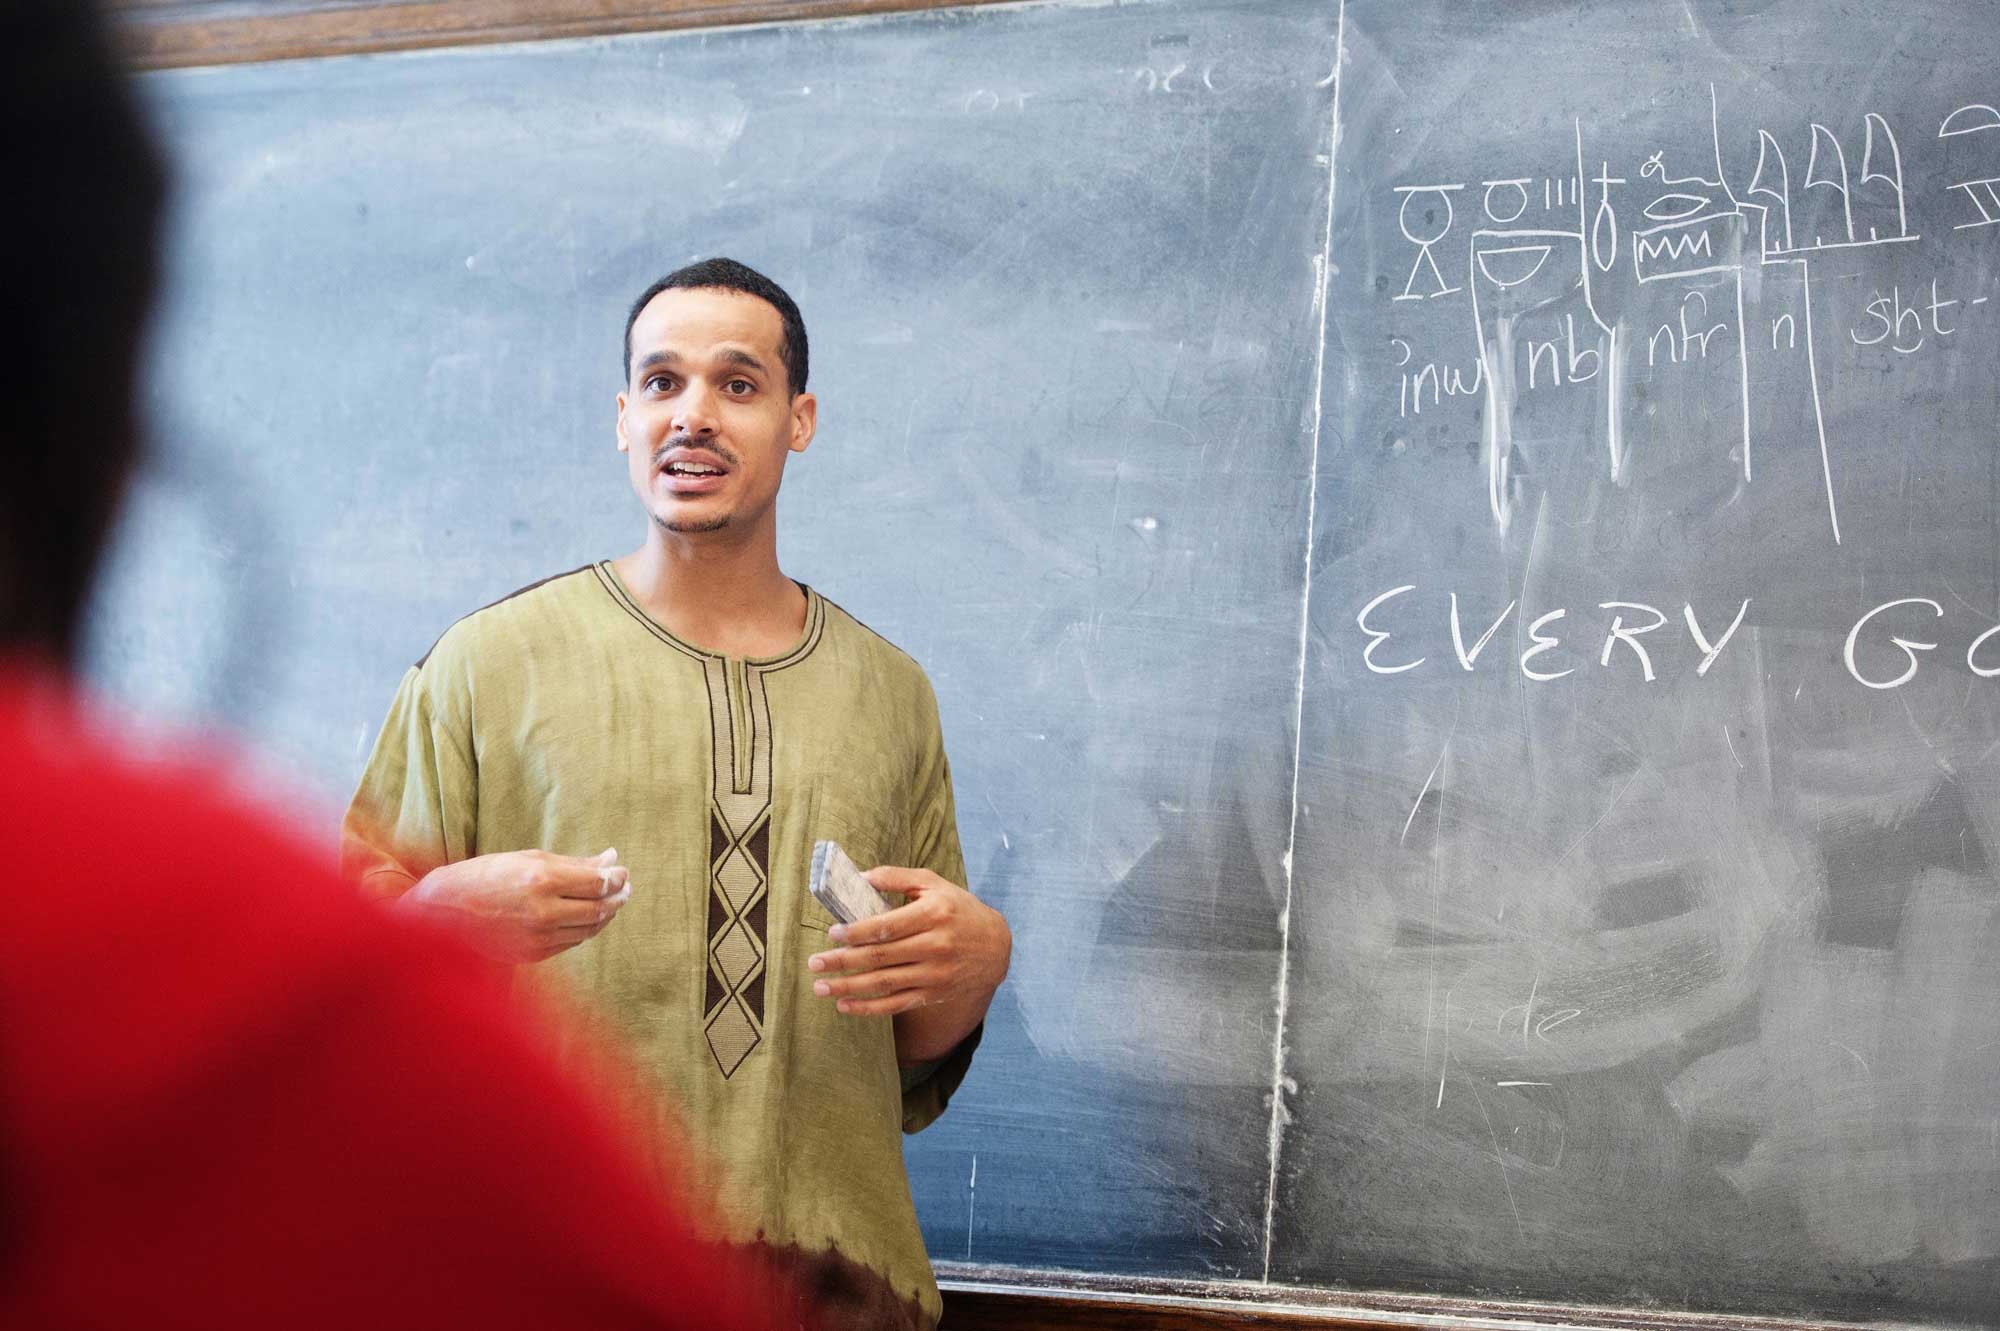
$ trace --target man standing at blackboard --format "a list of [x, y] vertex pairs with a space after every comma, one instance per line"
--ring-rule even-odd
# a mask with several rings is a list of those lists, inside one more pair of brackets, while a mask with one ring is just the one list
[[[1012, 946], [1005, 920], [967, 891], [934, 695], [917, 663], [778, 567], [775, 503], [787, 455], [806, 449], [816, 429], [802, 317], [782, 288], [744, 265], [719, 258], [678, 270], [643, 293], [628, 316], [616, 440], [649, 521], [640, 550], [543, 581], [459, 621], [404, 678], [344, 825], [344, 863], [368, 889], [455, 927], [492, 958], [558, 974], [586, 1017], [633, 1050], [648, 1082], [628, 1089], [637, 1112], [666, 1099], [718, 1168], [719, 1228], [813, 1288], [838, 1326], [931, 1328], [941, 1310], [902, 1166], [900, 1136], [932, 1122], [964, 1075]], [[813, 844], [824, 838], [872, 869], [872, 884], [905, 904], [847, 928], [835, 924], [805, 889]]]

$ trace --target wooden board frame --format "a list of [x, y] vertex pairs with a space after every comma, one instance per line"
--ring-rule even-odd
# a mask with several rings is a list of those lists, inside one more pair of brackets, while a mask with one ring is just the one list
[[1269, 1286], [1247, 1281], [1204, 1282], [1121, 1278], [938, 1262], [937, 1271], [946, 1304], [941, 1331], [1324, 1331], [1754, 1331], [1859, 1331], [1857, 1324], [1660, 1310], [1629, 1309]]
[[[386, 0], [277, 0], [266, 13], [246, 14], [243, 0], [107, 0], [130, 62], [142, 69], [262, 62], [388, 51], [831, 18], [949, 7], [936, 0]], [[998, 0], [960, 0], [960, 4], [994, 3]]]

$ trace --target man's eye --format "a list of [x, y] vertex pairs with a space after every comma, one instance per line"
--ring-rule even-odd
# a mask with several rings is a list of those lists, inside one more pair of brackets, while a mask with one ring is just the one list
[[736, 379], [729, 382], [726, 386], [727, 390], [734, 395], [742, 396], [754, 392], [754, 386], [748, 380]]
[[648, 391], [662, 392], [667, 391], [672, 387], [673, 381], [670, 376], [660, 375], [650, 377], [644, 385]]

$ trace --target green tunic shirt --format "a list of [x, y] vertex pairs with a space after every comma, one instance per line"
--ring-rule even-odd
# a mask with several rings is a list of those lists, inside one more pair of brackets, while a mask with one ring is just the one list
[[480, 854], [530, 848], [583, 857], [616, 846], [634, 884], [630, 901], [600, 935], [532, 969], [560, 976], [586, 1021], [602, 1024], [631, 1054], [647, 1085], [613, 1090], [660, 1115], [668, 1138], [689, 1138], [715, 1160], [724, 1235], [768, 1247], [780, 1265], [804, 1264], [815, 1285], [857, 1284], [842, 1296], [870, 1306], [870, 1326], [932, 1325], [941, 1307], [903, 1170], [900, 1137], [933, 1121], [964, 1074], [977, 1033], [939, 1065], [898, 1073], [891, 1019], [847, 1017], [812, 992], [806, 957], [827, 947], [831, 919], [806, 890], [813, 841], [836, 839], [858, 863], [924, 867], [955, 883], [965, 882], [950, 780], [931, 687], [916, 662], [809, 588], [805, 630], [792, 649], [769, 659], [729, 659], [682, 641], [641, 610], [606, 563], [542, 582], [459, 621], [403, 680], [344, 824], [346, 870], [375, 892], [398, 893], [437, 865]]

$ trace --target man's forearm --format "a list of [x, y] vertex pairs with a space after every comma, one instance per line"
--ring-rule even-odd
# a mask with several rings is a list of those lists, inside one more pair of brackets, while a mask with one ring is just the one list
[[384, 865], [370, 871], [361, 878], [364, 892], [382, 899], [391, 906], [406, 909], [422, 909], [429, 899], [429, 893], [421, 889], [434, 888], [441, 882], [450, 882], [466, 862], [461, 861], [438, 866], [423, 874], [414, 873], [397, 865]]
[[954, 1050], [984, 1019], [995, 991], [988, 989], [902, 1012], [894, 1018], [895, 1045], [899, 1065], [906, 1067], [943, 1058]]
[[628, 870], [617, 862], [615, 849], [587, 858], [527, 850], [488, 853], [437, 866], [411, 885], [405, 875], [384, 875], [383, 887], [406, 889], [392, 898], [394, 908], [432, 918], [491, 959], [512, 964], [536, 963], [596, 936], [631, 896]]

